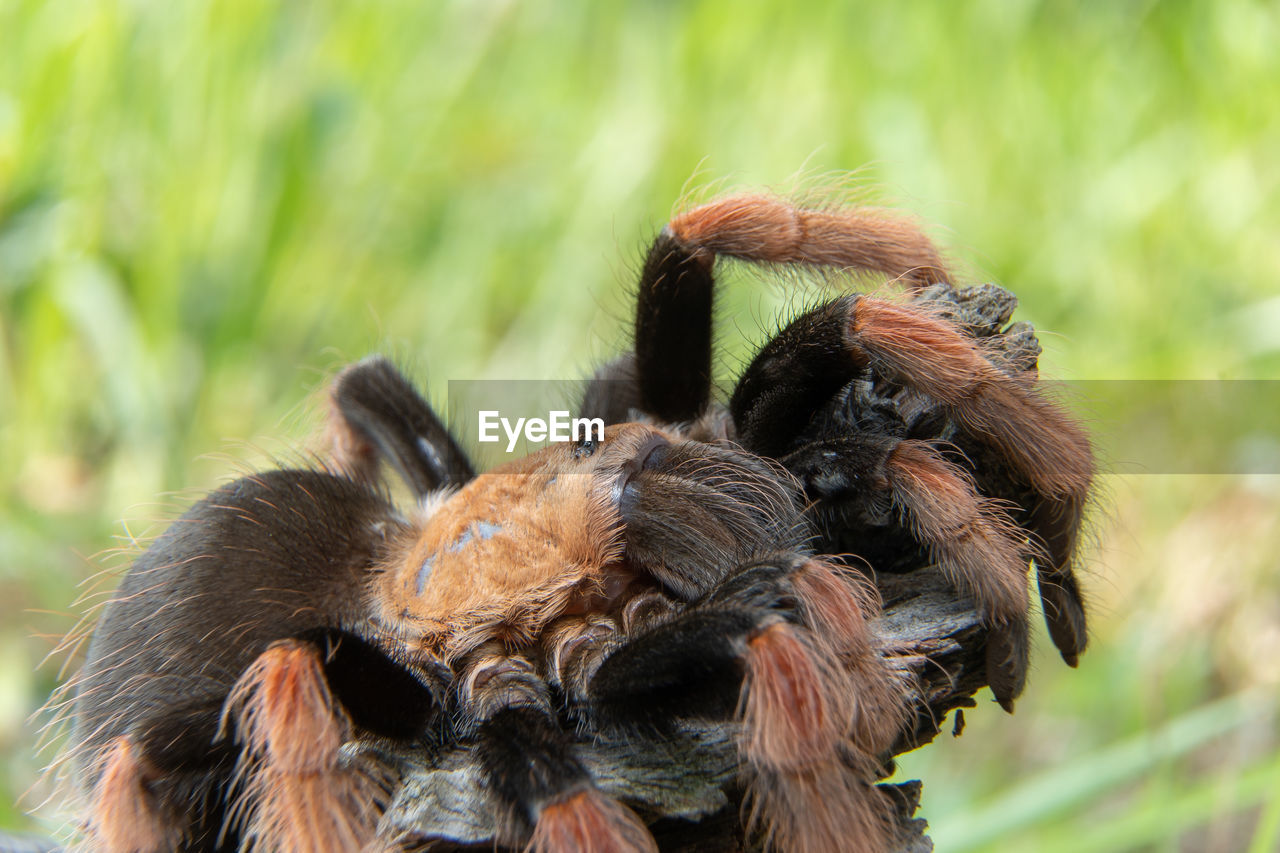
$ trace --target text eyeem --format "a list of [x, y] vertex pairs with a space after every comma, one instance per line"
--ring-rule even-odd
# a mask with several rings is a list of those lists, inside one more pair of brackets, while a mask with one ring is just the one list
[[500, 426], [507, 439], [506, 453], [512, 453], [521, 435], [529, 442], [539, 442], [543, 441], [560, 442], [590, 440], [603, 441], [605, 425], [602, 418], [571, 418], [567, 410], [550, 411], [547, 418], [517, 418], [514, 423], [495, 410], [479, 410], [478, 439], [480, 443], [492, 443], [500, 440], [497, 430]]

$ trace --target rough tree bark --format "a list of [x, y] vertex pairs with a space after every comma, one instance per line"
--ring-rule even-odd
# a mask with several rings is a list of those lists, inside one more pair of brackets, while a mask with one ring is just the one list
[[[576, 744], [576, 751], [603, 790], [621, 799], [650, 821], [662, 850], [716, 853], [747, 849], [739, 817], [740, 797], [736, 783], [737, 759], [734, 724], [688, 726], [667, 741], [590, 739]], [[894, 747], [895, 756], [929, 742], [937, 735], [948, 711], [974, 705], [973, 694], [985, 685], [983, 653], [985, 633], [969, 600], [957, 596], [935, 567], [878, 578], [886, 610], [876, 625], [887, 659], [908, 674], [917, 713]], [[486, 802], [479, 771], [465, 749], [438, 752], [393, 750], [366, 743], [358, 747], [399, 768], [403, 781], [384, 819], [384, 833], [415, 839], [436, 839], [430, 850], [493, 849], [494, 817], [481, 804]], [[919, 802], [921, 782], [882, 786], [898, 802], [901, 853], [933, 850], [925, 820], [913, 817]]]

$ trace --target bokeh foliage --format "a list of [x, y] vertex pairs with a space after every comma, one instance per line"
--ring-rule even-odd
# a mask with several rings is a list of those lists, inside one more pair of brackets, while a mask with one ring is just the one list
[[[641, 246], [684, 193], [712, 183], [789, 188], [853, 169], [872, 197], [919, 213], [974, 279], [997, 279], [1022, 297], [1020, 316], [1046, 330], [1046, 371], [1066, 379], [1274, 379], [1280, 371], [1280, 10], [1271, 2], [985, 2], [942, 4], [659, 2], [569, 4], [545, 2], [0, 0], [0, 750], [0, 826], [30, 825], [13, 803], [38, 772], [30, 715], [56, 683], [56, 666], [35, 666], [71, 622], [76, 583], [127, 558], [98, 554], [147, 532], [198, 493], [272, 457], [296, 458], [315, 425], [316, 391], [337, 366], [372, 351], [391, 352], [442, 395], [447, 379], [573, 377], [626, 343], [627, 292]], [[1041, 648], [1029, 693], [1012, 720], [985, 704], [969, 714], [969, 730], [909, 757], [902, 772], [926, 778], [925, 811], [941, 849], [1276, 849], [1280, 840], [1280, 774], [1273, 693], [1280, 676], [1280, 583], [1276, 576], [1280, 487], [1276, 477], [1154, 474], [1110, 475], [1090, 588], [1096, 611], [1094, 647], [1074, 673]], [[721, 303], [728, 373], [780, 310], [799, 303], [787, 290], [731, 275]]]

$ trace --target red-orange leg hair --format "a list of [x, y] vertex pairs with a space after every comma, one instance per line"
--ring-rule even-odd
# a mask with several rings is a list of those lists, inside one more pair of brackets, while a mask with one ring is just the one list
[[887, 802], [874, 786], [881, 763], [907, 716], [901, 690], [872, 641], [866, 620], [879, 609], [874, 590], [861, 578], [846, 575], [825, 561], [811, 559], [798, 564], [790, 578], [806, 628], [784, 622], [772, 624], [749, 639], [740, 708], [743, 725], [742, 755], [751, 772], [748, 792], [749, 824], [758, 829], [772, 848], [790, 851], [879, 851], [888, 848]]
[[645, 259], [637, 295], [634, 355], [621, 358], [598, 373], [583, 402], [584, 413], [614, 422], [626, 421], [634, 408], [669, 424], [698, 419], [711, 401], [712, 327], [715, 258], [722, 255], [768, 265], [792, 264], [876, 272], [917, 287], [948, 278], [940, 252], [913, 222], [899, 215], [871, 208], [805, 207], [765, 194], [738, 194], [719, 199], [676, 215], [656, 238]]
[[749, 827], [761, 833], [770, 848], [789, 851], [882, 850], [886, 848], [886, 816], [874, 790], [874, 758], [856, 749], [850, 728], [858, 690], [853, 678], [821, 650], [812, 637], [790, 625], [778, 622], [749, 638], [741, 705], [743, 733], [740, 750], [748, 770]]
[[946, 268], [938, 249], [913, 221], [899, 214], [871, 208], [845, 207], [804, 207], [771, 195], [747, 193], [727, 196], [676, 215], [667, 226], [671, 234], [687, 250], [734, 257], [758, 263], [817, 266], [878, 272], [917, 286], [948, 279]]
[[[1066, 660], [1072, 664], [1086, 643], [1083, 607], [1071, 568], [1072, 553], [1093, 475], [1092, 451], [1084, 431], [1025, 376], [1011, 376], [991, 365], [971, 338], [927, 311], [867, 297], [848, 296], [823, 304], [798, 317], [762, 348], [740, 381], [729, 404], [739, 439], [748, 450], [778, 458], [805, 483], [811, 498], [863, 501], [886, 487], [885, 454], [906, 430], [879, 432], [859, 426], [856, 415], [838, 411], [829, 425], [814, 426], [858, 377], [869, 377], [907, 387], [931, 400], [963, 429], [963, 436], [993, 448], [1009, 472], [1034, 490], [1032, 505], [1026, 506], [1027, 536], [1034, 541], [1050, 633]], [[977, 582], [978, 562], [969, 562], [967, 587], [978, 593], [1022, 580], [1030, 548], [1014, 547], [1024, 536], [992, 502], [979, 499], [964, 475], [935, 456], [905, 450], [899, 459], [924, 480], [899, 479], [895, 489], [901, 507], [909, 496], [929, 512], [908, 514], [908, 521], [925, 546], [942, 556], [941, 544], [956, 537], [927, 521], [954, 525], [956, 519], [971, 517], [984, 521], [962, 553], [997, 559], [991, 571], [1003, 581]], [[1022, 684], [1016, 662], [1026, 653], [1011, 612], [1015, 596], [1007, 594], [977, 602], [1001, 629], [990, 649], [998, 678], [997, 693], [1006, 703]], [[944, 502], [953, 497], [961, 502], [949, 510]], [[908, 495], [904, 488], [914, 481], [918, 486]]]
[[903, 700], [903, 687], [885, 662], [870, 626], [870, 620], [881, 612], [879, 592], [863, 574], [818, 558], [809, 558], [795, 571], [791, 579], [811, 636], [826, 655], [835, 656], [851, 679], [853, 688], [852, 729], [854, 743], [862, 754], [875, 759], [885, 756], [907, 721], [909, 710]]
[[797, 450], [812, 422], [854, 378], [889, 380], [933, 398], [969, 436], [998, 450], [1010, 469], [1032, 486], [1040, 497], [1023, 508], [1028, 531], [1042, 549], [1037, 568], [1049, 632], [1065, 660], [1073, 666], [1087, 642], [1084, 607], [1071, 565], [1095, 470], [1087, 433], [1036, 384], [1034, 373], [1011, 375], [986, 358], [976, 341], [929, 308], [930, 284], [946, 283], [949, 277], [940, 252], [912, 221], [892, 214], [855, 208], [805, 207], [765, 194], [736, 194], [678, 213], [652, 244], [642, 272], [637, 304], [634, 354], [602, 369], [583, 406], [612, 418], [636, 408], [666, 422], [694, 421], [711, 403], [711, 333], [715, 257], [725, 255], [756, 263], [850, 268], [882, 273], [912, 286], [912, 303], [905, 305], [870, 297], [837, 299], [799, 317], [760, 351], [735, 390], [731, 408], [738, 439], [751, 452], [778, 458]]
[[593, 788], [584, 788], [543, 805], [532, 835], [525, 849], [529, 853], [657, 853], [657, 843], [637, 816], [619, 802]]
[[286, 639], [271, 646], [243, 673], [227, 701], [224, 722], [232, 726], [243, 751], [234, 786], [237, 792], [230, 819], [241, 826], [241, 836], [250, 848], [285, 853], [338, 853], [362, 849], [373, 839], [390, 781], [371, 767], [346, 762], [339, 749], [351, 734], [351, 724], [328, 690], [318, 649], [306, 643]]
[[973, 596], [979, 613], [989, 630], [986, 647], [986, 668], [991, 690], [1006, 711], [1013, 711], [1013, 701], [1023, 690], [1028, 663], [1028, 572], [1031, 555], [1018, 528], [999, 505], [976, 494], [969, 476], [923, 441], [902, 441], [888, 454], [885, 471], [894, 500], [917, 539], [928, 548], [952, 584]]
[[877, 374], [898, 381], [945, 405], [967, 432], [993, 445], [1009, 463], [1043, 498], [1030, 508], [1029, 531], [1037, 540], [1040, 589], [1050, 634], [1065, 660], [1073, 666], [1087, 643], [1084, 609], [1072, 566], [1082, 516], [1095, 474], [1093, 452], [1086, 432], [1060, 406], [1043, 395], [1037, 385], [997, 369], [982, 354], [975, 342], [943, 320], [905, 306], [863, 297], [857, 301], [848, 328], [850, 348], [867, 361]]
[[156, 772], [140, 754], [138, 746], [128, 736], [121, 736], [110, 742], [102, 752], [97, 768], [98, 780], [93, 790], [88, 830], [89, 850], [105, 853], [161, 853], [175, 848], [181, 834], [176, 822], [164, 814], [146, 785], [156, 777]]
[[1094, 471], [1091, 447], [1086, 433], [1059, 407], [1021, 377], [1011, 377], [992, 365], [982, 354], [975, 342], [944, 321], [915, 308], [864, 296], [853, 304], [848, 327], [848, 344], [854, 355], [868, 361], [877, 374], [915, 389], [948, 407], [971, 433], [988, 438], [1041, 495], [1060, 502], [1087, 495]]

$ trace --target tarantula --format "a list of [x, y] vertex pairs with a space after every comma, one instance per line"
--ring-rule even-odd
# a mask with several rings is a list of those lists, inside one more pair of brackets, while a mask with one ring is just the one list
[[[680, 213], [656, 237], [640, 275], [634, 350], [603, 368], [587, 386], [582, 412], [609, 422], [603, 437], [556, 444], [479, 476], [428, 405], [388, 361], [371, 358], [340, 373], [331, 390], [331, 458], [324, 470], [275, 470], [242, 478], [197, 502], [137, 560], [102, 617], [75, 685], [73, 755], [90, 800], [85, 830], [95, 850], [126, 851], [257, 849], [286, 851], [355, 850], [371, 843], [394, 780], [390, 771], [340, 748], [352, 736], [474, 745], [505, 843], [540, 851], [657, 849], [640, 816], [598, 790], [569, 747], [568, 726], [657, 737], [679, 719], [738, 719], [751, 822], [764, 842], [785, 850], [883, 849], [888, 843], [884, 804], [873, 785], [909, 709], [867, 626], [879, 609], [873, 584], [841, 551], [879, 555], [923, 549], [975, 603], [988, 628], [987, 680], [1006, 709], [1022, 689], [1027, 665], [1028, 566], [1034, 557], [1051, 636], [1072, 666], [1087, 637], [1071, 559], [1094, 468], [1084, 431], [1039, 392], [1033, 366], [985, 349], [956, 319], [943, 262], [930, 241], [904, 218], [862, 209], [806, 209], [769, 196], [737, 194]], [[712, 274], [719, 255], [765, 264], [866, 269], [906, 283], [907, 302], [848, 294], [807, 310], [766, 343], [741, 376], [726, 407], [712, 397]], [[421, 503], [407, 516], [393, 506], [379, 478], [380, 460], [389, 461]]]

